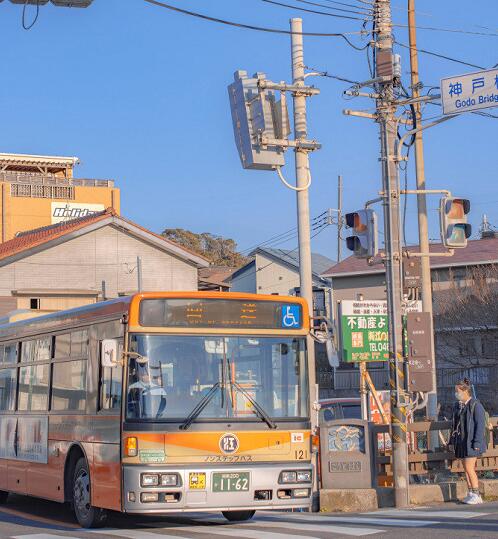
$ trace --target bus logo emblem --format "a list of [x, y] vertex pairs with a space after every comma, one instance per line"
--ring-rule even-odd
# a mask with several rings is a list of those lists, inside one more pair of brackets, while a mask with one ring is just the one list
[[220, 439], [219, 446], [222, 452], [226, 454], [230, 454], [234, 453], [238, 450], [239, 446], [239, 442], [237, 436], [231, 433], [223, 435]]

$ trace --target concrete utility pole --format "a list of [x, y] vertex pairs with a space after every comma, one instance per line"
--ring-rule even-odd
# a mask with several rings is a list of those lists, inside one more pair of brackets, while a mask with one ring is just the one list
[[[311, 314], [313, 314], [313, 286], [310, 229], [309, 200], [308, 188], [310, 175], [308, 150], [297, 146], [295, 150], [295, 163], [297, 195], [300, 287], [300, 294], [307, 301]], [[290, 19], [291, 39], [292, 70], [293, 86], [305, 86], [305, 77], [302, 28], [302, 19], [298, 18]], [[315, 343], [309, 335], [307, 341], [308, 359], [309, 397], [312, 404], [311, 417], [311, 427], [313, 432], [317, 430], [318, 422], [317, 413], [313, 405], [318, 399], [318, 394], [316, 382], [315, 349]], [[295, 141], [307, 141], [306, 94], [299, 92], [293, 92], [294, 132]], [[312, 504], [313, 510], [318, 510], [317, 455], [312, 455], [314, 471], [313, 499]]]
[[338, 204], [337, 227], [337, 262], [340, 263], [342, 256], [342, 237], [341, 239], [342, 233], [342, 177], [340, 174], [338, 177]]
[[[430, 258], [426, 256], [421, 258], [422, 305], [423, 311], [430, 314], [431, 325], [430, 330], [431, 348], [431, 362], [433, 366], [432, 376], [433, 390], [428, 393], [427, 410], [427, 416], [432, 419], [437, 419], [437, 388], [434, 339], [433, 322]], [[408, 0], [408, 16], [411, 76], [412, 97], [416, 100], [420, 95], [418, 56], [416, 42], [415, 0]], [[419, 241], [420, 251], [424, 253], [429, 253], [429, 240], [426, 195], [422, 193], [417, 195]], [[426, 190], [424, 160], [423, 137], [422, 131], [417, 131], [414, 136], [417, 190]], [[422, 121], [421, 104], [418, 100], [413, 103], [415, 111], [414, 128], [420, 126]]]
[[393, 66], [391, 9], [390, 0], [375, 0], [377, 24], [376, 43], [376, 76], [383, 79], [379, 84], [380, 97], [377, 101], [377, 120], [380, 126], [381, 156], [384, 216], [385, 258], [390, 354], [389, 367], [391, 395], [391, 419], [392, 459], [395, 501], [395, 507], [403, 507], [408, 505], [408, 483], [407, 430], [406, 410], [400, 397], [404, 395], [404, 379], [402, 333], [402, 252], [400, 229], [398, 168], [395, 158], [396, 153], [397, 129]]
[[[311, 314], [313, 313], [313, 294], [311, 248], [310, 232], [309, 197], [308, 189], [303, 189], [308, 183], [310, 173], [308, 150], [296, 146], [295, 153], [296, 187], [301, 190], [297, 191], [297, 204], [299, 255], [300, 287], [300, 294], [308, 303]], [[291, 33], [292, 69], [293, 85], [300, 86], [305, 86], [305, 77], [303, 49], [302, 22], [301, 18], [293, 18], [290, 22]], [[307, 140], [306, 98], [305, 93], [293, 92], [294, 132], [294, 140]], [[308, 347], [310, 402], [314, 403], [317, 399], [316, 390], [316, 376], [314, 350], [314, 341], [309, 337]], [[316, 413], [312, 413], [312, 427], [316, 427]]]

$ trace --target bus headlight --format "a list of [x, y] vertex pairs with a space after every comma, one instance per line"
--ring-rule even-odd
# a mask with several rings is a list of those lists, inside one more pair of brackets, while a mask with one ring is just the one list
[[288, 471], [281, 471], [279, 478], [279, 484], [302, 483], [310, 483], [312, 480], [312, 472], [309, 470], [290, 470]]
[[174, 473], [169, 473], [171, 474], [161, 474], [161, 486], [168, 486], [170, 487], [175, 486], [179, 486], [179, 478], [178, 474]]
[[312, 474], [311, 470], [299, 470], [301, 471], [297, 471], [297, 482], [300, 483], [310, 483], [312, 479]]
[[144, 487], [151, 487], [158, 486], [159, 484], [159, 474], [144, 473], [142, 474], [141, 475], [141, 486]]
[[279, 483], [296, 483], [297, 481], [297, 475], [296, 471], [281, 471], [279, 479]]

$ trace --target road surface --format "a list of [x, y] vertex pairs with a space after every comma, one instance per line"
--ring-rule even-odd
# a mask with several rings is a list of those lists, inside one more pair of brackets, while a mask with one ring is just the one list
[[263, 511], [257, 513], [253, 520], [243, 523], [229, 523], [219, 514], [200, 513], [190, 514], [178, 514], [163, 518], [113, 514], [106, 528], [97, 530], [83, 530], [75, 523], [68, 507], [54, 503], [20, 496], [11, 496], [7, 504], [0, 506], [0, 539], [196, 539], [333, 539], [357, 537], [417, 539], [444, 538], [498, 538], [498, 503], [494, 502], [478, 506], [467, 506], [449, 503], [440, 506], [403, 510], [387, 509], [361, 514], [320, 514], [275, 512]]

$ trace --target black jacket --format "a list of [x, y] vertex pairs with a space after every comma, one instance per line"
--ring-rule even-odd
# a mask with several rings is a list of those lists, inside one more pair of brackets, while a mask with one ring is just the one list
[[[485, 430], [487, 427], [485, 417], [485, 411], [483, 406], [477, 399], [471, 398], [461, 413], [460, 419], [461, 423], [460, 430], [462, 434], [467, 456], [471, 457], [475, 456], [479, 456], [486, 451], [486, 441]], [[454, 405], [453, 416], [453, 433], [457, 430], [459, 418], [459, 412], [460, 406], [458, 402]]]

